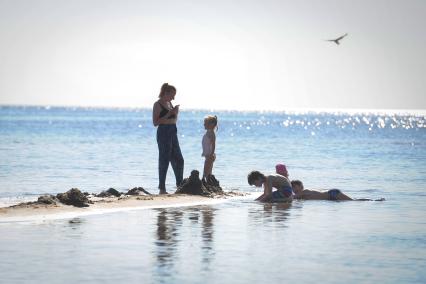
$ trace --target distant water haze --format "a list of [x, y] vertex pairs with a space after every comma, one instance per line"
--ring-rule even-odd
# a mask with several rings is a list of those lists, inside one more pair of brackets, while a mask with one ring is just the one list
[[[183, 3], [174, 1], [52, 1], [0, 1], [0, 104], [141, 107], [151, 107], [158, 94], [161, 84], [167, 82], [176, 86], [178, 91], [176, 99], [185, 108], [256, 110], [284, 110], [289, 108], [376, 109], [426, 109], [426, 83], [424, 76], [426, 69], [426, 29], [426, 1], [419, 1], [262, 1], [218, 1], [202, 2], [191, 0]], [[345, 33], [349, 34], [337, 45], [323, 40], [337, 38]]]

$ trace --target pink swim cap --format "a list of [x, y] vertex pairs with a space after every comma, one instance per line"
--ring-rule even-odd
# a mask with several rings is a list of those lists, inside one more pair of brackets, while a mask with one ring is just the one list
[[283, 164], [278, 164], [275, 166], [276, 170], [276, 174], [277, 173], [279, 174], [287, 177], [288, 176], [288, 172], [286, 166]]

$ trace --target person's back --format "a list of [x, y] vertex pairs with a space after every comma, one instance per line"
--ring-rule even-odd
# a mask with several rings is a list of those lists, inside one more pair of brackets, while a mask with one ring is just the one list
[[288, 199], [292, 199], [293, 191], [291, 185], [291, 184], [288, 178], [279, 174], [271, 174], [266, 177], [266, 183], [268, 183], [270, 188], [275, 188], [278, 190], [271, 192], [271, 201], [274, 202], [278, 202], [283, 201]]
[[291, 183], [288, 178], [279, 174], [272, 174], [267, 176], [267, 181], [269, 181], [272, 188], [273, 187], [274, 187], [278, 189], [285, 187], [287, 187], [291, 188]]
[[342, 200], [353, 200], [353, 199], [343, 193], [338, 189], [333, 189], [326, 191], [321, 191], [304, 189], [303, 183], [301, 181], [297, 180], [292, 180], [291, 183], [293, 190], [295, 194], [294, 198], [296, 199], [311, 200], [335, 200], [333, 201]]

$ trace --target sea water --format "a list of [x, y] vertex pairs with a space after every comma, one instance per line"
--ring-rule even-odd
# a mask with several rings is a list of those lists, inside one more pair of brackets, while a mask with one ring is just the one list
[[[203, 132], [203, 117], [207, 114], [216, 114], [219, 120], [214, 171], [223, 188], [249, 192], [259, 191], [247, 184], [247, 173], [255, 169], [266, 173], [273, 172], [276, 162], [286, 163], [291, 179], [301, 179], [307, 188], [319, 189], [338, 188], [353, 198], [386, 198], [383, 202], [294, 201], [290, 206], [281, 204], [261, 204], [245, 198], [214, 205], [141, 210], [32, 223], [0, 223], [0, 260], [1, 282], [40, 282], [59, 283], [68, 282], [221, 283], [280, 282], [291, 281], [298, 283], [426, 283], [426, 116], [421, 113], [381, 113], [369, 112], [339, 113], [254, 112], [181, 110], [178, 124], [178, 135], [185, 162], [185, 177], [194, 169], [202, 171], [201, 142]], [[73, 187], [90, 192], [98, 192], [113, 187], [122, 191], [139, 185], [156, 194], [158, 189], [156, 129], [152, 126], [150, 109], [61, 108], [57, 107], [4, 107], [0, 108], [0, 206], [35, 199], [39, 194], [63, 192]], [[170, 167], [166, 185], [169, 191], [174, 192], [174, 176]]]

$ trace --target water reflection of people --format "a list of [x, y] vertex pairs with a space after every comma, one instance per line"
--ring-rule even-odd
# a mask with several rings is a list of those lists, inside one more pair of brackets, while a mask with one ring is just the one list
[[264, 203], [259, 206], [254, 206], [249, 208], [249, 212], [250, 220], [256, 224], [264, 224], [273, 223], [278, 226], [282, 226], [285, 227], [286, 225], [285, 221], [289, 218], [289, 209], [293, 205], [290, 203]]
[[173, 263], [172, 258], [176, 249], [178, 240], [178, 228], [182, 223], [182, 217], [183, 213], [177, 210], [169, 211], [166, 209], [160, 209], [157, 218], [157, 239], [156, 243], [157, 249], [157, 258], [160, 266], [166, 266]]
[[211, 248], [210, 244], [213, 240], [213, 220], [214, 216], [213, 212], [213, 208], [209, 207], [205, 207], [201, 212], [202, 212], [202, 238], [204, 243], [210, 248]]
[[[176, 253], [181, 236], [180, 227], [182, 227], [184, 220], [184, 214], [193, 225], [190, 227], [195, 228], [197, 224], [201, 223], [201, 242], [202, 256], [201, 263], [204, 265], [208, 265], [211, 259], [213, 251], [212, 247], [213, 243], [213, 228], [214, 212], [213, 208], [206, 206], [208, 207], [193, 207], [185, 209], [158, 209], [159, 212], [157, 216], [157, 228], [156, 233], [157, 239], [155, 243], [159, 268], [170, 268], [177, 260], [175, 259]], [[161, 273], [169, 273], [171, 269], [167, 269]]]
[[214, 231], [213, 224], [214, 216], [214, 212], [212, 207], [204, 207], [202, 211], [201, 210], [202, 216], [202, 241], [203, 243], [202, 248], [203, 254], [202, 259], [202, 263], [206, 266], [205, 269], [207, 270], [212, 259], [213, 253], [213, 239]]

